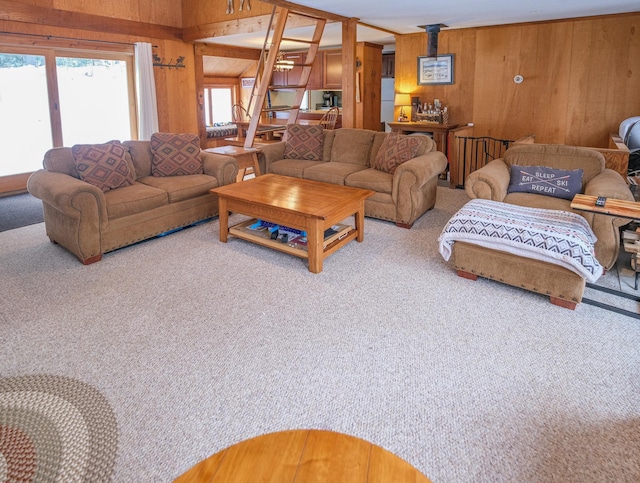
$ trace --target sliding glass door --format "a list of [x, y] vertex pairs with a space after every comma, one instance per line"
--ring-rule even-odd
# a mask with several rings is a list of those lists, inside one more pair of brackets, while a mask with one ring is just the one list
[[127, 61], [118, 60], [70, 57], [56, 57], [56, 69], [60, 106], [60, 113], [63, 144], [68, 147], [77, 144], [102, 143], [113, 139], [124, 140], [132, 138], [128, 72]]
[[53, 146], [45, 57], [41, 55], [19, 54], [8, 54], [0, 53], [0, 144], [2, 151], [0, 158], [0, 176], [4, 176], [35, 171], [41, 167], [43, 154]]
[[133, 62], [132, 53], [105, 53], [37, 48], [0, 47], [0, 140], [3, 150], [0, 156], [0, 192], [3, 191], [2, 177], [29, 173], [41, 168], [44, 153], [53, 146], [70, 146], [74, 144], [99, 143], [115, 139], [124, 140], [137, 138]]

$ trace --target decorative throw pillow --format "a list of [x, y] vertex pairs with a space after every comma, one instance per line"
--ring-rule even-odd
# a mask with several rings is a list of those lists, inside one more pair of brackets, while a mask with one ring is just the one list
[[323, 154], [323, 127], [319, 125], [307, 125], [291, 124], [287, 126], [287, 136], [285, 144], [284, 158], [291, 159], [300, 159], [316, 161], [321, 161]]
[[570, 200], [582, 190], [583, 169], [571, 170], [565, 170], [557, 169], [541, 166], [524, 166], [512, 165], [508, 193], [515, 192], [521, 192], [538, 194]]
[[152, 172], [153, 176], [173, 176], [197, 174], [203, 174], [203, 164], [200, 158], [200, 148], [199, 137], [194, 134], [153, 133], [151, 137], [150, 146], [153, 155], [152, 162]]
[[75, 165], [81, 179], [99, 188], [104, 192], [115, 188], [129, 186], [135, 182], [135, 173], [131, 170], [126, 158], [128, 151], [127, 147], [118, 141], [112, 141], [104, 144], [80, 145], [73, 145], [71, 150]]
[[397, 133], [391, 132], [386, 137], [379, 149], [372, 167], [378, 170], [393, 174], [399, 165], [415, 157], [416, 157], [421, 141], [415, 137], [405, 135], [401, 135]]

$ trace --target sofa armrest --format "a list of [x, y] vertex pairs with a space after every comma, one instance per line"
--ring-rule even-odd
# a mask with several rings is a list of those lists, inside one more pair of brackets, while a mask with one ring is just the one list
[[203, 162], [204, 175], [205, 174], [213, 176], [219, 181], [219, 186], [223, 186], [235, 182], [239, 169], [239, 167], [236, 159], [230, 156], [223, 155], [212, 153], [205, 151], [201, 151], [200, 155]]
[[401, 182], [401, 178], [409, 174], [416, 179], [415, 188], [419, 188], [433, 178], [437, 176], [445, 170], [447, 165], [447, 158], [441, 151], [433, 151], [411, 159], [399, 165], [394, 173], [393, 186], [393, 193], [397, 193]]
[[467, 178], [464, 184], [467, 195], [472, 199], [476, 198], [493, 200], [494, 201], [503, 201], [506, 195], [510, 180], [510, 170], [506, 163], [501, 158], [493, 160], [481, 168], [471, 173]]
[[100, 228], [107, 222], [107, 212], [104, 194], [98, 187], [66, 174], [52, 172], [42, 169], [33, 173], [28, 179], [27, 186], [29, 193], [71, 218], [77, 219], [83, 216], [94, 217], [101, 221]]
[[614, 199], [633, 201], [635, 200], [626, 182], [618, 172], [611, 169], [604, 169], [601, 173], [592, 178], [585, 186], [584, 194], [594, 196], [601, 196]]
[[271, 164], [276, 161], [283, 159], [284, 155], [285, 146], [285, 142], [279, 142], [259, 146], [262, 152], [259, 156], [259, 161], [262, 173], [271, 173]]

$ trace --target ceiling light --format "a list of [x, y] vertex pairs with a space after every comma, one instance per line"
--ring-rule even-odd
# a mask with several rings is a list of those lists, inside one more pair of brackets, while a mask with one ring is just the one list
[[280, 72], [289, 71], [293, 69], [294, 65], [294, 60], [288, 60], [284, 58], [284, 54], [281, 50], [277, 55], [274, 70], [275, 71]]

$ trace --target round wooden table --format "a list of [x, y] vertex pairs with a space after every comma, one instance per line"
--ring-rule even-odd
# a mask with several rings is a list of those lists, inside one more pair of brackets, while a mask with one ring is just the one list
[[405, 461], [378, 446], [358, 438], [335, 432], [320, 430], [291, 430], [263, 435], [238, 443], [207, 458], [176, 479], [174, 483], [200, 482], [217, 483], [293, 482], [297, 483], [316, 482], [346, 483], [350, 482], [371, 483], [375, 482], [414, 483], [431, 483], [428, 479]]

